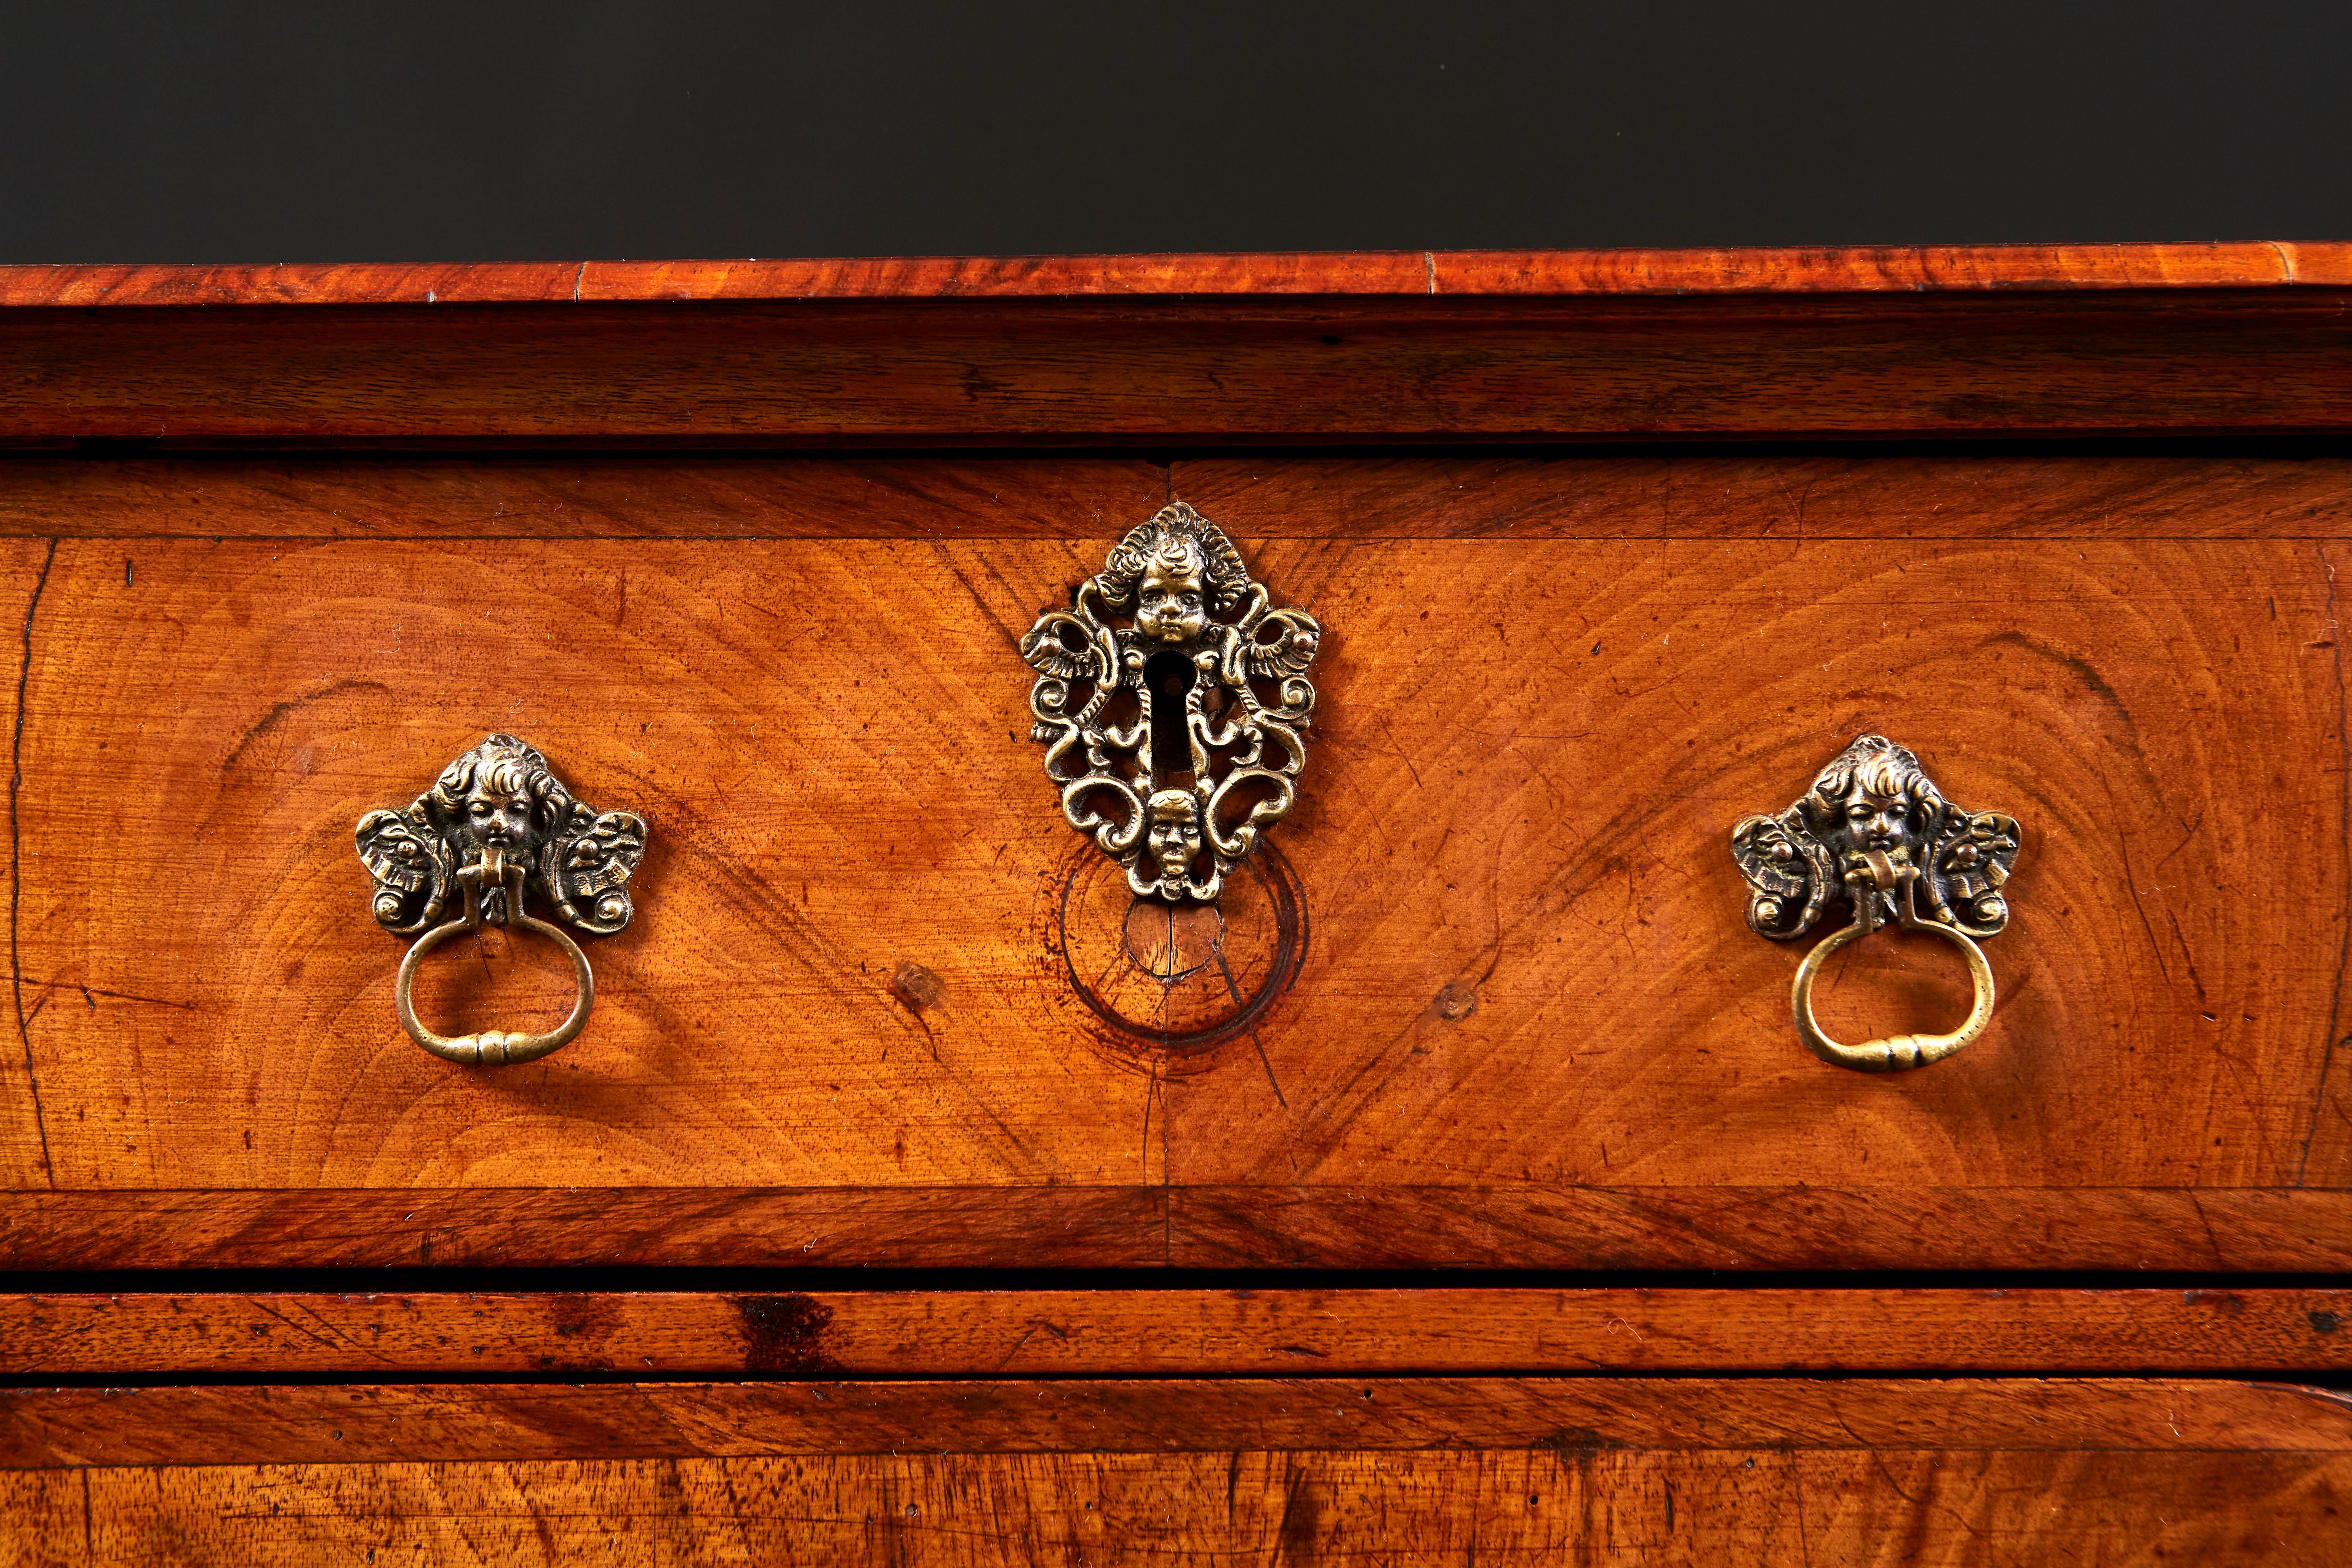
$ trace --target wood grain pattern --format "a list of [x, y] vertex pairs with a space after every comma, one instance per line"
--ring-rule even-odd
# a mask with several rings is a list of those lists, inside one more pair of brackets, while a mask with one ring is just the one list
[[2340, 1189], [1979, 1187], [1224, 1186], [838, 1187], [824, 1189], [501, 1187], [214, 1191], [0, 1191], [0, 1260], [16, 1269], [656, 1265], [800, 1267], [1179, 1267], [1820, 1270], [2341, 1271], [2352, 1257], [2352, 1194]]
[[1861, 538], [2341, 538], [2352, 526], [2352, 459], [2338, 457], [1979, 455], [1498, 455], [1490, 451], [1449, 455], [1309, 457], [1288, 455], [1154, 461], [1012, 455], [904, 458], [829, 455], [336, 455], [98, 457], [21, 454], [0, 460], [0, 535], [203, 538], [500, 538], [1044, 539], [1112, 534], [1180, 495], [1248, 538], [1757, 538], [1810, 542]]
[[[1172, 1186], [1170, 1252], [1298, 1256], [1276, 1211], [1394, 1201], [1398, 1237], [1450, 1226], [1475, 1252], [1531, 1232], [1559, 1188], [1785, 1188], [1779, 1228], [1812, 1188], [1974, 1191], [2342, 1186], [2348, 1150], [2313, 1136], [2342, 950], [2344, 779], [2327, 557], [2289, 543], [1718, 543], [1250, 541], [1258, 570], [1330, 626], [1316, 762], [1283, 841], [1310, 891], [1316, 944], [1298, 990], [1217, 1071], [1166, 1082], [1091, 1042], [1035, 934], [1076, 840], [1046, 806], [1020, 722], [1011, 632], [1097, 561], [1106, 543], [169, 542], [141, 546], [133, 582], [110, 543], [60, 544], [33, 622], [22, 762], [19, 946], [51, 1167], [61, 1188]], [[2016, 923], [1991, 950], [2004, 998], [1990, 1038], [1951, 1064], [1885, 1083], [1852, 1079], [1805, 1057], [1785, 1024], [1790, 954], [1748, 935], [1722, 836], [1739, 811], [1784, 803], [1848, 736], [1873, 727], [1912, 739], [1958, 800], [2015, 811], [2030, 832]], [[582, 1045], [528, 1069], [471, 1076], [415, 1052], [390, 1025], [385, 987], [399, 948], [365, 921], [348, 826], [495, 724], [533, 737], [591, 799], [644, 809], [656, 826], [638, 926], [596, 947], [601, 1003]], [[1952, 975], [1891, 942], [1839, 981], [1832, 1028], [1950, 1009]], [[558, 979], [528, 948], [485, 945], [500, 1009], [547, 1010]], [[942, 978], [945, 1005], [914, 1014], [887, 983], [909, 960]], [[1892, 1235], [1833, 1234], [1852, 1256], [1939, 1245], [1906, 1222]], [[480, 969], [451, 967], [439, 1006], [480, 1004]], [[19, 1189], [47, 1185], [21, 1127], [9, 1148]], [[2145, 1256], [2226, 1251], [2200, 1225]], [[1474, 1012], [1441, 1018], [1430, 999], [1452, 982], [1475, 990]], [[2197, 1222], [2179, 1203], [2124, 1195], [2117, 1207]]]
[[1229, 1455], [997, 1455], [82, 1470], [0, 1477], [25, 1506], [5, 1516], [10, 1544], [29, 1563], [306, 1567], [322, 1562], [638, 1565], [878, 1562], [928, 1564], [1440, 1562], [1639, 1568], [1992, 1568], [2042, 1561], [2334, 1568], [2348, 1547], [2341, 1515], [2352, 1470], [2339, 1456], [2178, 1454], [1642, 1452], [1543, 1449], [1464, 1453], [1239, 1452]]
[[[0, 1192], [0, 1259], [8, 1268], [71, 1269], [655, 1265], [790, 1267], [1150, 1267], [1169, 1262], [1168, 1190], [1164, 1186], [838, 1186], [822, 1189], [549, 1187], [482, 1185], [450, 1188]], [[2298, 1254], [2352, 1255], [2352, 1202], [2338, 1221], [2318, 1194], [2297, 1216]]]
[[[1318, 944], [1303, 995], [1433, 998], [1447, 983], [1474, 988], [1478, 1006], [1463, 1019], [1400, 1006], [1265, 1031], [1270, 1073], [1172, 1085], [1168, 1121], [1180, 1185], [1395, 1186], [1575, 1180], [1612, 1185], [1754, 1184], [1754, 1172], [1821, 1186], [2336, 1186], [2345, 1179], [2335, 1148], [2307, 1144], [2344, 959], [2342, 716], [2326, 550], [2270, 546], [1433, 546], [1426, 579], [1410, 549], [1265, 548], [1258, 558], [1273, 580], [1306, 582], [1335, 630], [1320, 672], [1337, 693], [1319, 738], [1346, 782], [1309, 793], [1286, 827], [1314, 899]], [[2004, 998], [1991, 1049], [1957, 1072], [1811, 1082], [1770, 1051], [1784, 1041], [1790, 953], [1750, 937], [1712, 866], [1727, 819], [1780, 804], [1850, 735], [1874, 730], [1912, 737], [1953, 799], [2000, 803], [2031, 824], [2031, 876], [1993, 961]], [[1845, 973], [1829, 1004], [1833, 1031], [1930, 1025], [1959, 1014], [1956, 976], [1896, 943]], [[2210, 795], [2189, 779], [2269, 780], [2263, 812], [2236, 810], [2236, 786]], [[2252, 907], [2302, 905], [2294, 928], [2247, 940]], [[2307, 872], [2313, 891], [2252, 902], [2231, 892]], [[1361, 844], [1360, 875], [1324, 869]]]
[[1491, 450], [1446, 457], [1237, 455], [1180, 459], [1170, 465], [1171, 488], [1240, 536], [1360, 539], [1459, 538], [1517, 538], [1772, 539], [1793, 545], [1879, 538], [2335, 538], [2352, 523], [2352, 462], [2326, 456], [2306, 458], [1888, 454], [1590, 456], [1497, 454]]
[[247, 311], [0, 311], [0, 421], [13, 447], [90, 440], [277, 444], [843, 445], [1040, 445], [1735, 436], [2342, 433], [2352, 426], [2352, 289], [1596, 297], [1582, 298], [1006, 299], [287, 308]]
[[[144, 459], [19, 454], [0, 459], [0, 535], [209, 538], [1048, 538], [1119, 531], [1168, 500], [1166, 465], [1133, 459], [996, 455], [951, 459], [709, 455], [401, 457], [188, 455]], [[2260, 465], [2243, 499], [2218, 499], [2216, 525], [2263, 529], [2313, 527], [2334, 469], [2314, 487], [2295, 483], [2298, 464]]]
[[311, 1291], [0, 1295], [0, 1375], [12, 1378], [168, 1374], [405, 1375], [580, 1373], [745, 1373], [796, 1376], [1177, 1376], [1619, 1371], [2315, 1372], [2352, 1367], [2352, 1290], [2259, 1288], [2173, 1291], [1771, 1289], [1142, 1290], [478, 1292], [410, 1291], [338, 1294]]
[[855, 1382], [330, 1384], [0, 1390], [0, 1469], [63, 1467], [940, 1453], [1223, 1453], [1265, 1449], [1576, 1448], [2081, 1451], [2352, 1454], [2352, 1399], [2320, 1389], [2208, 1379], [2033, 1379], [1524, 1378], [1469, 1377]]
[[[2339, 1271], [2352, 1254], [2352, 1196], [2339, 1189], [2010, 1187], [1905, 1186], [1874, 1188], [1463, 1186], [1187, 1185], [1169, 1190], [1167, 1257], [1190, 1267], [1686, 1269], [1782, 1270], [2020, 1270]], [[184, 1257], [167, 1242], [117, 1221], [97, 1255]], [[58, 1257], [85, 1242], [80, 1233], [35, 1256]]]
[[0, 267], [0, 307], [181, 307], [670, 300], [1275, 294], [1400, 295], [1443, 293], [1526, 295], [1727, 292], [1847, 292], [2284, 287], [2352, 283], [2352, 246], [2319, 242], [1899, 247], [1895, 246], [1663, 250], [1289, 253], [400, 265]]
[[21, 1554], [58, 1561], [296, 1563], [372, 1550], [436, 1562], [826, 1560], [835, 1556], [973, 1562], [1210, 1556], [1292, 1562], [1350, 1553], [1606, 1562], [1999, 1563], [2069, 1551], [2101, 1562], [2336, 1562], [2346, 1543], [2352, 1417], [2340, 1396], [2212, 1381], [1897, 1382], [1673, 1379], [1234, 1381], [245, 1387], [0, 1392], [1, 1525]]

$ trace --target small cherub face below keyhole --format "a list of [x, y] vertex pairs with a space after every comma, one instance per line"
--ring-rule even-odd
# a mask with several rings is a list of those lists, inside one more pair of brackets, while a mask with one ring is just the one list
[[1160, 867], [1162, 879], [1171, 883], [1183, 882], [1201, 850], [1202, 839], [1198, 803], [1192, 794], [1182, 790], [1161, 790], [1152, 795], [1147, 803], [1149, 849]]

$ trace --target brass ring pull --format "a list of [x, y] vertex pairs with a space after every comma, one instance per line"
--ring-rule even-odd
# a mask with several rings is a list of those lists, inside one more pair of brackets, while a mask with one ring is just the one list
[[[646, 824], [632, 812], [598, 812], [572, 796], [538, 752], [512, 736], [494, 735], [454, 761], [427, 792], [405, 810], [372, 811], [357, 825], [357, 850], [374, 881], [373, 909], [378, 922], [397, 934], [418, 936], [400, 966], [395, 988], [395, 1013], [410, 1038], [438, 1057], [470, 1065], [509, 1064], [543, 1057], [574, 1040], [587, 1022], [594, 999], [593, 976], [584, 952], [563, 928], [529, 914], [525, 896], [536, 891], [570, 924], [595, 934], [616, 933], [629, 923], [635, 911], [625, 886], [646, 847]], [[561, 1025], [541, 1034], [490, 1030], [458, 1037], [439, 1036], [418, 1020], [413, 1003], [414, 978], [425, 954], [458, 935], [486, 926], [520, 927], [556, 942], [572, 961], [577, 991], [571, 1013]], [[453, 890], [462, 893], [462, 914], [436, 925]]]
[[[1796, 1030], [1810, 1051], [1825, 1062], [1862, 1071], [1890, 1071], [1922, 1066], [1950, 1056], [1983, 1034], [1994, 1011], [1996, 988], [1990, 964], [1975, 939], [1999, 935], [2010, 915], [2006, 888], [2021, 845], [2018, 823], [2001, 813], [1969, 812], [1947, 801], [1911, 753], [1879, 736], [1863, 736], [1822, 771], [1805, 796], [1779, 815], [1745, 817], [1732, 831], [1732, 852], [1750, 887], [1748, 923], [1759, 936], [1788, 941], [1811, 929], [1833, 899], [1851, 903], [1853, 923], [1820, 941], [1801, 961], [1791, 989]], [[1822, 1031], [1812, 1009], [1812, 986], [1830, 955], [1888, 924], [1936, 936], [1959, 948], [1970, 970], [1974, 998], [1967, 1019], [1949, 1033], [1895, 1035], [1846, 1046]]]
[[444, 1059], [470, 1065], [518, 1063], [547, 1055], [572, 1040], [584, 1027], [593, 1003], [593, 976], [586, 956], [577, 944], [559, 927], [521, 912], [525, 868], [520, 865], [499, 867], [509, 894], [506, 926], [530, 930], [557, 943], [572, 961], [577, 998], [568, 1018], [552, 1031], [536, 1034], [489, 1030], [467, 1036], [444, 1037], [425, 1027], [415, 1012], [412, 994], [415, 976], [425, 955], [455, 936], [479, 930], [484, 924], [476, 890], [468, 887], [465, 915], [427, 931], [409, 949], [401, 965], [395, 988], [397, 1016], [406, 1031], [421, 1047]]

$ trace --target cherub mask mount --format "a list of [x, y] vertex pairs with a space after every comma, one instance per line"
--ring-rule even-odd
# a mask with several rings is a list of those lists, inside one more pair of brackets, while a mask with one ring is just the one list
[[[568, 923], [598, 935], [619, 932], [635, 915], [626, 884], [646, 848], [646, 823], [632, 812], [599, 812], [572, 796], [538, 751], [510, 735], [492, 735], [452, 762], [431, 789], [404, 809], [372, 811], [356, 825], [357, 851], [373, 880], [373, 914], [386, 929], [404, 936], [422, 933], [403, 961], [396, 987], [396, 1011], [404, 1029], [425, 1049], [446, 1059], [472, 1064], [524, 1061], [566, 1045], [584, 1026], [594, 998], [593, 977], [586, 957], [564, 930], [528, 914], [525, 896], [535, 891]], [[542, 1035], [493, 1030], [456, 1038], [438, 1036], [417, 1020], [411, 994], [421, 957], [443, 941], [485, 925], [526, 929], [558, 943], [573, 963], [578, 998], [566, 1022]], [[455, 891], [462, 894], [462, 913], [436, 925]]]
[[[1827, 1062], [1865, 1071], [1895, 1071], [1941, 1060], [1976, 1040], [1990, 1019], [1995, 992], [1990, 966], [1975, 940], [1999, 935], [2010, 915], [2005, 890], [2021, 845], [2019, 824], [2002, 813], [1969, 811], [1946, 800], [1911, 752], [1877, 735], [1858, 737], [1818, 774], [1808, 793], [1778, 815], [1745, 817], [1731, 831], [1731, 852], [1751, 891], [1746, 917], [1752, 931], [1774, 940], [1791, 940], [1813, 928], [1830, 903], [1845, 902], [1854, 910], [1854, 923], [1817, 943], [1801, 963], [1793, 986], [1794, 1021], [1809, 1050]], [[1849, 1047], [1829, 1038], [1819, 1027], [1811, 1003], [1813, 981], [1830, 953], [1889, 924], [1938, 936], [1961, 949], [1974, 982], [1974, 1002], [1968, 1019], [1949, 1034], [1892, 1036]]]
[[1254, 581], [1224, 532], [1187, 505], [1176, 502], [1131, 532], [1110, 552], [1104, 570], [1073, 590], [1070, 609], [1045, 612], [1021, 642], [1022, 655], [1036, 673], [1030, 700], [1034, 728], [1066, 820], [1120, 864], [1136, 896], [1209, 902], [1217, 899], [1226, 876], [1294, 803], [1316, 692], [1305, 674], [1319, 650], [1320, 626], [1305, 611], [1273, 608], [1266, 587]]

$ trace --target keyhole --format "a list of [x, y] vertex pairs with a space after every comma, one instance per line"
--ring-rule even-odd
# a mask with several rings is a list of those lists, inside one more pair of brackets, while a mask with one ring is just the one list
[[1143, 679], [1153, 698], [1151, 705], [1151, 754], [1154, 786], [1164, 787], [1183, 775], [1189, 778], [1192, 758], [1187, 734], [1185, 697], [1197, 678], [1192, 662], [1181, 653], [1167, 651], [1152, 655], [1144, 665]]

